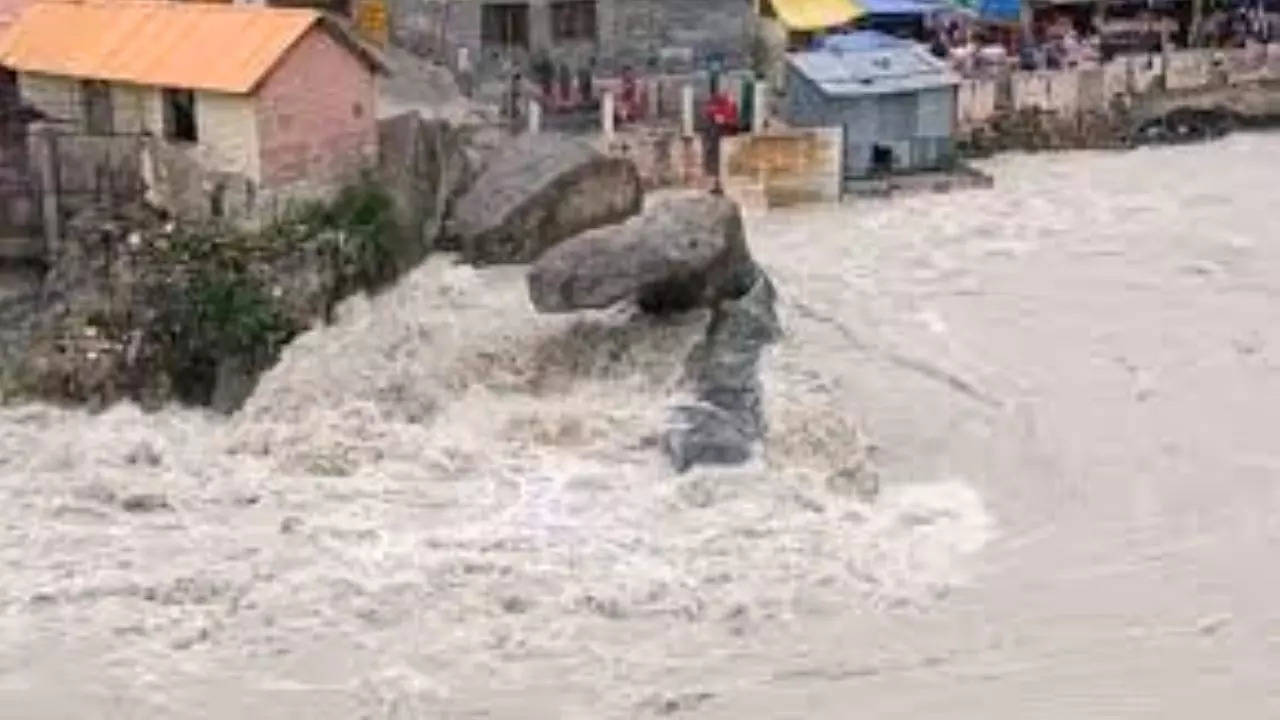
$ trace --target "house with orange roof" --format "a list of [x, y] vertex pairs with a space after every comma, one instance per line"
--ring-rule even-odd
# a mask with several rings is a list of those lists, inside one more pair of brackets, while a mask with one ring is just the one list
[[375, 81], [386, 65], [339, 21], [317, 10], [238, 4], [167, 2], [140, 0], [38, 0], [20, 12], [0, 41], [0, 64], [15, 73], [21, 100], [52, 120], [63, 132], [91, 136], [139, 136], [153, 139], [163, 158], [181, 158], [199, 170], [202, 185], [231, 186], [253, 205], [255, 199], [312, 196], [336, 186], [376, 160], [377, 136]]

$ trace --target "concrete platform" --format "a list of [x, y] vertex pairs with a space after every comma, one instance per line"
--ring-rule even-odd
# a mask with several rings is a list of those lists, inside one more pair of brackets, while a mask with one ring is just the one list
[[965, 189], [993, 187], [994, 181], [990, 176], [970, 166], [962, 164], [950, 171], [922, 172], [863, 179], [846, 180], [844, 186], [845, 196], [860, 197], [888, 197], [896, 194], [929, 192], [942, 193]]

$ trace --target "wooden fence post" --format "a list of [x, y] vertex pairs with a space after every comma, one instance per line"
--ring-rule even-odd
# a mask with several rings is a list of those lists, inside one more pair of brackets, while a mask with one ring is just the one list
[[35, 141], [35, 157], [39, 182], [43, 231], [46, 257], [54, 255], [58, 248], [61, 232], [59, 196], [61, 190], [58, 169], [58, 145], [55, 131], [51, 128], [42, 128], [31, 136]]

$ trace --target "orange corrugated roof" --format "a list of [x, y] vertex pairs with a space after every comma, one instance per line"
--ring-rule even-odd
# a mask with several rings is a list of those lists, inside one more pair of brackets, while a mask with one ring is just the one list
[[78, 2], [52, 0], [35, 3], [25, 9], [0, 41], [0, 63], [14, 70], [158, 86], [177, 87], [243, 94], [251, 92], [281, 58], [323, 15], [311, 9], [196, 3], [123, 0], [104, 2], [97, 0]]

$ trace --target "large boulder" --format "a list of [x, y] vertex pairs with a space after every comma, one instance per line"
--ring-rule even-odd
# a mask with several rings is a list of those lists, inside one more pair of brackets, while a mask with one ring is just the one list
[[585, 143], [552, 134], [541, 134], [519, 137], [489, 163], [456, 205], [452, 231], [459, 240], [464, 259], [476, 265], [531, 262], [557, 243], [592, 228], [618, 223], [641, 210], [642, 188], [638, 172], [630, 160], [607, 157]]
[[762, 350], [780, 337], [782, 331], [775, 310], [776, 292], [767, 274], [756, 268], [749, 290], [741, 296], [722, 300], [716, 304], [705, 338], [691, 353], [686, 362], [686, 376], [694, 398], [675, 407], [671, 424], [663, 436], [663, 448], [676, 471], [683, 472], [697, 465], [727, 465], [747, 462], [766, 433], [767, 427], [763, 404], [763, 391], [757, 373]]
[[[467, 151], [465, 134], [442, 120], [426, 120], [414, 112], [408, 112], [379, 121], [379, 166], [381, 183], [394, 202], [394, 217], [400, 231], [422, 242], [407, 244], [425, 251], [431, 249], [443, 229], [443, 220], [474, 177], [475, 171]], [[408, 264], [415, 264], [421, 257], [408, 257]]]
[[622, 224], [592, 230], [565, 241], [543, 254], [528, 274], [528, 287], [532, 303], [540, 312], [555, 313], [607, 307], [621, 301], [635, 299], [647, 312], [680, 312], [694, 307], [714, 305], [718, 300], [746, 293], [755, 276], [738, 206], [722, 196], [694, 191], [680, 191], [653, 195], [643, 213]]

